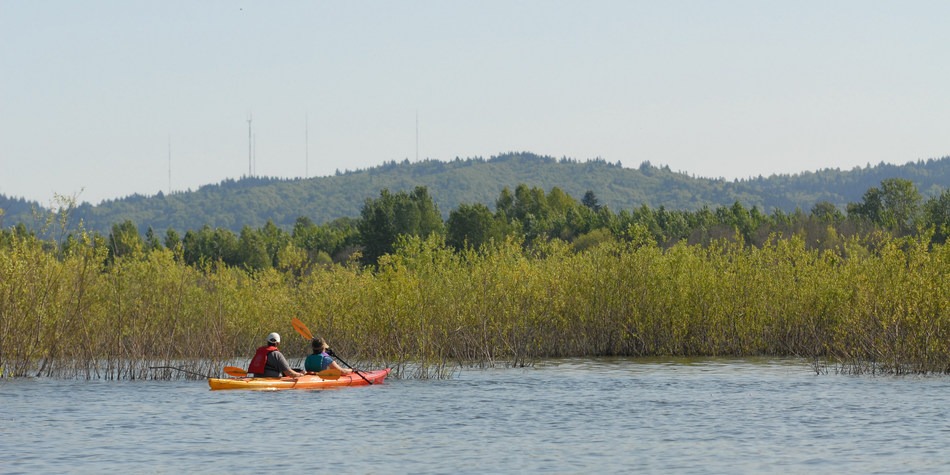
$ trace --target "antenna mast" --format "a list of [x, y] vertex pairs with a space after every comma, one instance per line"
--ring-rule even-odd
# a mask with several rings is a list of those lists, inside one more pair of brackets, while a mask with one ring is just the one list
[[172, 191], [171, 178], [171, 138], [169, 133], [168, 140], [168, 192], [170, 195]]
[[248, 124], [248, 144], [249, 164], [249, 168], [248, 177], [251, 177], [253, 175], [252, 162], [253, 158], [252, 151], [253, 144], [252, 146], [252, 115], [250, 112], [247, 120]]
[[309, 178], [309, 131], [308, 114], [305, 114], [305, 173], [304, 178]]
[[417, 163], [419, 160], [419, 122], [418, 109], [416, 112], [416, 152], [415, 157]]

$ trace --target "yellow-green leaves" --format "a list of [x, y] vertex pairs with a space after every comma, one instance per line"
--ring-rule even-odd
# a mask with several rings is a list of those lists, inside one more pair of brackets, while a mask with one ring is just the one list
[[291, 329], [290, 320], [297, 316], [349, 361], [368, 366], [393, 366], [404, 376], [442, 377], [463, 366], [502, 364], [526, 365], [547, 357], [759, 355], [790, 356], [833, 362], [845, 371], [950, 372], [950, 247], [930, 244], [928, 238], [841, 238], [834, 248], [820, 250], [807, 246], [803, 237], [773, 238], [760, 247], [743, 245], [740, 240], [722, 239], [705, 246], [680, 242], [663, 249], [645, 229], [631, 227], [622, 239], [594, 239], [582, 249], [559, 240], [539, 241], [526, 249], [522, 241], [510, 238], [456, 251], [439, 235], [401, 238], [374, 270], [336, 265], [304, 269], [294, 253], [279, 253], [278, 266], [257, 270], [219, 265], [196, 270], [169, 251], [116, 256], [107, 267], [105, 254], [82, 237], [57, 256], [32, 237], [15, 237], [0, 249], [0, 366], [7, 377], [33, 374], [114, 378], [161, 377], [147, 371], [149, 365], [183, 366], [201, 373], [247, 360], [269, 331], [283, 334], [282, 349], [294, 363], [309, 353], [308, 344]]

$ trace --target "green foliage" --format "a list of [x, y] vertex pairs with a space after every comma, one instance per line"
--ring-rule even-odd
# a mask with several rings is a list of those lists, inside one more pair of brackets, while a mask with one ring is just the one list
[[[932, 229], [932, 243], [946, 242], [946, 193], [931, 199], [922, 207], [914, 184], [900, 180], [887, 180], [867, 191], [863, 202], [850, 204], [847, 217], [829, 202], [817, 203], [808, 216], [797, 208], [792, 214], [777, 210], [768, 216], [755, 206], [748, 208], [736, 200], [731, 206], [703, 207], [696, 211], [653, 209], [645, 205], [615, 214], [608, 206], [592, 206], [596, 198], [588, 194], [586, 206], [556, 186], [550, 192], [520, 184], [513, 193], [505, 187], [496, 199], [497, 211], [493, 214], [484, 204], [462, 205], [450, 212], [445, 226], [446, 242], [457, 251], [513, 237], [523, 241], [528, 249], [555, 238], [570, 243], [583, 240], [574, 246], [578, 251], [604, 239], [609, 232], [616, 239], [629, 240], [629, 229], [643, 229], [652, 241], [667, 249], [682, 241], [707, 246], [718, 240], [726, 239], [761, 248], [773, 235], [802, 237], [810, 249], [843, 251], [843, 240], [853, 236], [870, 236], [881, 230], [896, 236], [914, 236]], [[372, 265], [382, 256], [393, 252], [399, 236], [440, 234], [444, 231], [438, 208], [425, 188], [419, 187], [411, 193], [382, 191], [379, 198], [366, 201], [360, 220], [343, 218], [317, 226], [308, 217], [298, 217], [290, 233], [270, 221], [260, 228], [243, 227], [238, 236], [225, 228], [188, 230], [182, 239], [174, 229], [168, 229], [163, 244], [187, 264], [200, 266], [218, 263], [258, 270], [273, 267], [292, 269], [297, 276], [311, 271], [313, 267], [356, 260]], [[135, 225], [129, 221], [114, 225], [107, 241], [111, 258], [157, 251], [163, 246], [149, 228], [144, 240], [138, 236]], [[29, 233], [21, 224], [10, 232]], [[66, 234], [67, 246], [74, 242], [72, 234]], [[58, 219], [68, 220], [65, 214]]]
[[811, 216], [823, 223], [828, 224], [836, 224], [844, 220], [844, 215], [832, 203], [825, 201], [814, 204], [811, 210]]
[[163, 243], [166, 248], [178, 252], [181, 250], [182, 240], [178, 232], [173, 229], [169, 228], [166, 233]]
[[615, 240], [612, 233], [608, 230], [604, 228], [598, 228], [579, 237], [573, 243], [574, 250], [577, 252], [581, 252], [586, 250], [606, 243], [610, 243]]
[[848, 205], [848, 214], [866, 219], [872, 223], [884, 227], [899, 236], [906, 236], [916, 230], [921, 218], [921, 203], [922, 199], [916, 187], [911, 181], [897, 178], [882, 180], [880, 188], [872, 187], [865, 193], [861, 203], [853, 203]]
[[220, 262], [230, 265], [239, 264], [239, 240], [231, 231], [221, 228], [214, 229], [206, 225], [198, 231], [187, 231], [182, 241], [184, 261], [191, 265], [202, 265]]
[[582, 203], [585, 207], [589, 208], [594, 211], [598, 211], [601, 207], [598, 199], [595, 194], [592, 190], [587, 190], [584, 195], [582, 199]]
[[939, 196], [931, 198], [924, 206], [925, 210], [925, 222], [934, 228], [935, 232], [933, 241], [937, 243], [946, 243], [950, 232], [950, 188], [942, 192]]
[[[383, 189], [378, 199], [366, 200], [360, 221], [342, 219], [319, 226], [300, 216], [289, 234], [273, 222], [239, 232], [205, 226], [180, 238], [169, 228], [163, 248], [152, 232], [143, 240], [130, 220], [115, 225], [107, 238], [81, 229], [67, 233], [68, 211], [46, 217], [47, 226], [61, 231], [33, 233], [23, 225], [0, 231], [0, 361], [10, 375], [38, 374], [117, 378], [156, 377], [146, 370], [150, 362], [194, 361], [198, 371], [217, 371], [223, 361], [246, 357], [269, 331], [287, 332], [290, 317], [301, 316], [339, 349], [375, 365], [393, 365], [399, 372], [420, 377], [442, 376], [463, 365], [529, 364], [542, 358], [567, 356], [768, 355], [805, 357], [819, 368], [828, 360], [845, 371], [900, 373], [950, 372], [950, 248], [945, 244], [950, 196], [945, 190], [922, 207], [914, 184], [886, 179], [845, 215], [826, 202], [806, 213], [764, 212], [740, 203], [690, 211], [642, 206], [614, 214], [609, 207], [580, 203], [558, 187], [546, 191], [524, 184], [500, 191], [494, 215], [485, 205], [462, 205], [450, 213], [445, 236], [437, 205], [424, 187], [395, 194]], [[306, 355], [306, 342], [291, 340], [286, 350]], [[360, 268], [352, 258], [362, 256], [368, 266]], [[55, 242], [40, 237], [55, 234], [62, 237]]]
[[131, 256], [139, 256], [143, 251], [144, 243], [134, 223], [128, 220], [121, 223], [113, 225], [108, 240], [109, 244], [110, 258], [114, 260], [116, 257]]
[[505, 226], [496, 222], [496, 218], [486, 205], [478, 204], [470, 205], [462, 204], [456, 209], [451, 212], [446, 224], [446, 240], [449, 245], [460, 251], [470, 246], [479, 249], [492, 242], [502, 240]]
[[437, 207], [425, 187], [418, 187], [410, 193], [400, 192], [394, 194], [385, 189], [380, 192], [380, 197], [374, 200], [367, 199], [361, 212], [361, 219], [358, 226], [363, 252], [363, 264], [374, 265], [381, 256], [392, 252], [399, 236], [427, 236], [434, 233], [439, 234], [443, 233], [443, 223]]
[[258, 270], [270, 268], [272, 264], [272, 260], [269, 251], [264, 233], [246, 227], [241, 231], [236, 255], [236, 259], [241, 262], [250, 269]]
[[[540, 156], [528, 153], [509, 153], [486, 159], [477, 157], [450, 161], [392, 162], [365, 170], [341, 172], [334, 176], [304, 179], [244, 178], [203, 186], [199, 189], [147, 197], [136, 195], [92, 205], [84, 202], [72, 212], [73, 222], [84, 221], [87, 230], [108, 234], [113, 224], [129, 220], [137, 224], [141, 233], [148, 229], [199, 229], [205, 225], [238, 233], [245, 225], [257, 229], [270, 221], [283, 230], [290, 230], [301, 215], [321, 225], [342, 217], [357, 218], [366, 199], [376, 197], [381, 189], [409, 193], [418, 186], [425, 186], [445, 218], [462, 203], [481, 203], [492, 208], [504, 188], [514, 189], [520, 184], [549, 191], [557, 187], [573, 197], [583, 197], [590, 191], [598, 204], [619, 211], [643, 206], [693, 212], [706, 207], [713, 209], [740, 201], [747, 208], [757, 207], [761, 212], [808, 210], [823, 201], [843, 210], [848, 203], [858, 202], [867, 189], [887, 179], [898, 178], [913, 181], [926, 199], [938, 195], [950, 181], [950, 157], [895, 165], [881, 164], [843, 171], [835, 169], [729, 181], [719, 178], [701, 178], [644, 163], [638, 168], [626, 168], [597, 159], [585, 162]], [[0, 195], [0, 209], [6, 210], [0, 225], [9, 226], [24, 222], [34, 232], [42, 224], [35, 219], [33, 209], [46, 214], [39, 204]], [[593, 201], [583, 205], [597, 212]]]
[[359, 243], [359, 233], [356, 221], [348, 218], [341, 218], [321, 226], [314, 225], [309, 218], [300, 217], [295, 224], [291, 236], [292, 243], [297, 247], [306, 250], [311, 260], [325, 261], [323, 257], [316, 257], [320, 255], [330, 257], [337, 262], [345, 262], [348, 258], [347, 252]]
[[[445, 376], [461, 365], [530, 364], [543, 358], [591, 356], [752, 355], [791, 356], [836, 363], [844, 371], [902, 373], [950, 372], [950, 246], [930, 243], [930, 236], [896, 239], [885, 234], [844, 240], [840, 250], [814, 250], [799, 236], [766, 239], [761, 246], [749, 246], [739, 240], [721, 239], [704, 246], [680, 241], [666, 248], [656, 242], [647, 226], [631, 223], [620, 240], [600, 228], [583, 251], [556, 238], [526, 247], [523, 241], [511, 238], [457, 251], [439, 235], [399, 237], [392, 253], [381, 257], [374, 271], [352, 266], [316, 266], [308, 273], [295, 273], [290, 265], [257, 269], [246, 266], [192, 267], [167, 250], [109, 258], [108, 249], [83, 234], [60, 256], [33, 236], [6, 235], [0, 256], [0, 364], [11, 377], [30, 374], [112, 378], [164, 377], [148, 371], [149, 364], [191, 361], [189, 368], [211, 373], [235, 360], [245, 360], [270, 330], [285, 333], [285, 352], [303, 357], [308, 343], [294, 336], [288, 321], [296, 315], [342, 352], [367, 365], [396, 367], [400, 374], [419, 377]], [[289, 262], [285, 246], [278, 263]]]
[[150, 252], [158, 250], [162, 248], [162, 243], [155, 234], [154, 230], [150, 226], [146, 232], [144, 241], [145, 251]]

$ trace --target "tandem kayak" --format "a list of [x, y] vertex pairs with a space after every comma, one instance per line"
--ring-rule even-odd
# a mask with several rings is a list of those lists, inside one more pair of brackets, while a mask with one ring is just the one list
[[381, 383], [391, 371], [390, 367], [382, 370], [370, 371], [363, 371], [342, 375], [322, 375], [316, 374], [303, 376], [298, 378], [289, 377], [275, 378], [252, 378], [248, 377], [228, 378], [209, 378], [208, 382], [211, 390], [227, 390], [231, 389], [252, 390], [316, 389], [324, 389], [348, 386], [362, 386]]

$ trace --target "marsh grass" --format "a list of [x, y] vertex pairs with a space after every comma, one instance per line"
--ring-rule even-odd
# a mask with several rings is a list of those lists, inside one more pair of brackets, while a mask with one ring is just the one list
[[0, 365], [3, 375], [129, 379], [198, 377], [154, 366], [175, 366], [198, 374], [217, 375], [225, 364], [245, 365], [266, 334], [276, 330], [283, 335], [282, 351], [296, 360], [309, 354], [308, 343], [294, 333], [289, 321], [296, 316], [329, 342], [337, 353], [362, 369], [389, 365], [399, 377], [446, 378], [461, 368], [501, 365], [527, 366], [545, 358], [615, 356], [786, 356], [811, 361], [816, 371], [900, 374], [950, 372], [950, 252], [945, 244], [929, 248], [927, 239], [895, 239], [877, 236], [870, 240], [851, 239], [830, 250], [808, 249], [800, 238], [771, 239], [760, 247], [743, 245], [740, 239], [722, 239], [708, 246], [680, 243], [664, 249], [646, 239], [609, 240], [580, 251], [558, 240], [528, 247], [516, 239], [457, 253], [438, 239], [404, 239], [394, 254], [383, 257], [375, 270], [346, 265], [321, 268], [304, 276], [270, 270], [252, 272], [220, 265], [197, 268], [182, 263], [172, 251], [161, 249], [107, 261], [100, 248], [87, 241], [56, 254], [34, 238], [16, 237], [0, 250]]

